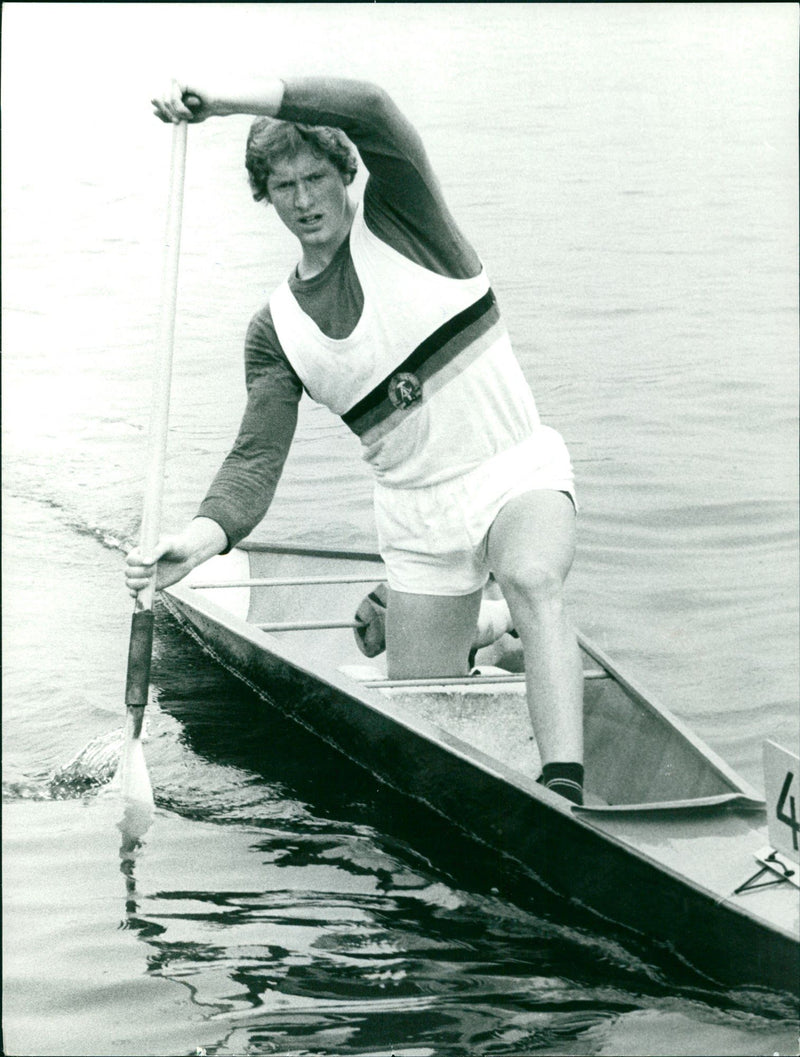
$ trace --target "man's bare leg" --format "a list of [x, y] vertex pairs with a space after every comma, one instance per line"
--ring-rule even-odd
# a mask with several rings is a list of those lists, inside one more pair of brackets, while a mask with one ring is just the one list
[[563, 584], [573, 560], [575, 543], [575, 515], [571, 500], [560, 491], [530, 491], [510, 501], [499, 513], [490, 532], [488, 542], [491, 567], [507, 601], [525, 653], [528, 702], [533, 726], [543, 764], [559, 762], [583, 763], [583, 679], [581, 659], [575, 634], [564, 608]]
[[468, 656], [474, 641], [482, 590], [463, 596], [442, 596], [415, 594], [390, 590], [387, 609], [386, 626], [388, 675], [391, 679], [462, 676], [468, 673]]

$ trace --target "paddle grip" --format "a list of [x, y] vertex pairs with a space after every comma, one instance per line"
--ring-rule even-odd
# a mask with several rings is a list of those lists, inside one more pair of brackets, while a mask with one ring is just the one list
[[132, 617], [129, 647], [125, 702], [128, 707], [145, 707], [148, 701], [154, 627], [154, 615], [152, 610], [141, 610], [134, 613]]

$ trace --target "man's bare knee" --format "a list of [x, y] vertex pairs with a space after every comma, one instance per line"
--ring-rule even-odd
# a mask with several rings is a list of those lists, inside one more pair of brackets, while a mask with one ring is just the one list
[[563, 579], [559, 572], [544, 562], [532, 560], [521, 564], [503, 578], [502, 587], [511, 606], [522, 604], [532, 609], [539, 609], [561, 604], [563, 593]]

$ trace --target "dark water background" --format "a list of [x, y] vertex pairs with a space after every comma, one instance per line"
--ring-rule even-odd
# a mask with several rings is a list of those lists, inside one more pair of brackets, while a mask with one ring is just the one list
[[[773, 994], [716, 991], [625, 937], [608, 934], [414, 811], [254, 699], [164, 618], [160, 620], [147, 756], [159, 810], [135, 863], [120, 862], [117, 802], [81, 779], [100, 775], [120, 732], [130, 603], [121, 584], [122, 545], [138, 534], [170, 134], [149, 117], [147, 99], [164, 72], [197, 70], [224, 83], [242, 70], [339, 72], [381, 81], [423, 132], [457, 217], [480, 249], [544, 418], [566, 435], [575, 463], [581, 504], [580, 547], [569, 589], [576, 622], [758, 787], [762, 739], [798, 746], [796, 10], [793, 5], [323, 5], [4, 4], [3, 749], [4, 1035], [7, 1054], [344, 1054], [785, 1054], [797, 1052], [797, 1007]], [[248, 119], [231, 118], [191, 129], [165, 521], [176, 526], [191, 515], [233, 434], [242, 408], [241, 340], [248, 318], [294, 262], [292, 243], [248, 196], [240, 159]], [[354, 443], [324, 411], [308, 406], [265, 536], [355, 548], [370, 542], [369, 487]]]

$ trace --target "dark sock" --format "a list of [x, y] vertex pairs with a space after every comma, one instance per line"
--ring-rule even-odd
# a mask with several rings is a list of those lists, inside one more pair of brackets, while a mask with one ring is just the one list
[[543, 765], [543, 770], [538, 782], [555, 793], [579, 805], [583, 805], [583, 791], [584, 769], [582, 764], [570, 762], [554, 762]]

